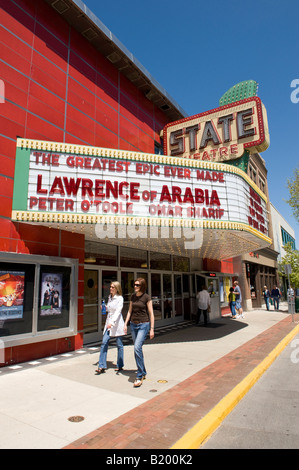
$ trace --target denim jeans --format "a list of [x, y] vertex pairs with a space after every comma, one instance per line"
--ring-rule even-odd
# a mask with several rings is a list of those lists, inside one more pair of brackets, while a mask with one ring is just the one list
[[144, 342], [147, 336], [150, 327], [150, 323], [146, 322], [137, 324], [130, 322], [131, 332], [134, 344], [134, 351], [135, 359], [137, 367], [137, 379], [141, 379], [142, 377], [146, 375], [146, 371], [144, 362], [144, 358], [142, 348]]
[[274, 309], [278, 310], [279, 308], [279, 297], [273, 297]]
[[265, 301], [267, 310], [271, 310], [270, 309], [269, 297], [265, 297]]
[[236, 316], [236, 312], [235, 307], [236, 303], [235, 301], [231, 301], [229, 304], [232, 315], [232, 316]]
[[[99, 362], [99, 368], [103, 368], [106, 369], [107, 367], [107, 354], [110, 337], [110, 333], [109, 330], [106, 330], [103, 337], [102, 342], [100, 353]], [[116, 339], [118, 352], [117, 357], [117, 367], [119, 368], [123, 368], [124, 364], [124, 350], [123, 345], [122, 336], [117, 336]]]

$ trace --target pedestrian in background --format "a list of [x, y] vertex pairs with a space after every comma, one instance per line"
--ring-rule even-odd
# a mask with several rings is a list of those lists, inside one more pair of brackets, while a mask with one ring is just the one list
[[236, 317], [236, 312], [235, 308], [236, 304], [236, 294], [234, 292], [234, 288], [232, 287], [230, 287], [230, 292], [228, 297], [230, 309], [232, 314], [232, 318], [235, 319]]
[[134, 352], [137, 369], [137, 375], [134, 383], [134, 387], [140, 387], [146, 376], [146, 371], [142, 347], [149, 332], [150, 339], [154, 339], [154, 315], [151, 297], [146, 292], [146, 281], [142, 278], [137, 278], [134, 284], [134, 292], [131, 297], [129, 308], [125, 322], [124, 329], [126, 335], [127, 331], [127, 325], [130, 320], [130, 325], [132, 337], [134, 344]]
[[236, 318], [244, 318], [242, 306], [242, 295], [241, 290], [239, 286], [238, 281], [234, 281], [234, 292], [236, 296], [236, 305], [235, 307], [238, 312]]
[[208, 311], [210, 308], [210, 296], [206, 286], [204, 286], [206, 285], [202, 286], [202, 290], [197, 294], [197, 313], [196, 324], [199, 324], [201, 313], [203, 313], [204, 320], [204, 324], [207, 325], [208, 321]]
[[274, 306], [274, 310], [279, 310], [279, 300], [281, 296], [279, 288], [277, 286], [271, 290], [271, 296], [273, 300]]
[[124, 363], [124, 351], [122, 337], [125, 334], [124, 329], [124, 322], [122, 314], [123, 305], [124, 299], [123, 299], [121, 286], [119, 282], [116, 281], [110, 284], [110, 293], [107, 306], [107, 315], [103, 333], [102, 343], [100, 353], [98, 368], [96, 371], [97, 375], [103, 373], [107, 368], [107, 354], [109, 342], [111, 337], [116, 337], [117, 347], [117, 366], [115, 370], [117, 372], [123, 369]]
[[266, 307], [269, 312], [270, 308], [270, 292], [267, 288], [267, 286], [264, 286], [264, 288], [263, 293], [266, 306]]

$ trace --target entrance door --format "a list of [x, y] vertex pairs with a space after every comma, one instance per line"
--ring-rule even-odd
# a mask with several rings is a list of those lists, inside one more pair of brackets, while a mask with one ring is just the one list
[[174, 274], [174, 286], [175, 306], [175, 316], [179, 316], [183, 315], [183, 302], [182, 295], [183, 297], [182, 286], [182, 275], [180, 274]]
[[152, 301], [155, 320], [156, 321], [162, 319], [162, 307], [161, 286], [161, 275], [158, 273], [152, 273], [151, 276], [151, 295]]
[[101, 341], [102, 336], [102, 332], [106, 319], [106, 315], [102, 315], [101, 310], [101, 304], [103, 299], [107, 305], [108, 298], [110, 291], [110, 284], [117, 280], [117, 271], [102, 270], [98, 268], [93, 269], [85, 269], [84, 274], [84, 313], [83, 322], [84, 344]]
[[259, 265], [251, 264], [250, 265], [250, 290], [251, 294], [252, 306], [254, 308], [260, 308], [261, 306], [261, 291], [260, 278]]
[[84, 272], [84, 312], [83, 321], [84, 343], [97, 341], [99, 338], [100, 327], [99, 316], [99, 271], [97, 270], [86, 269]]
[[183, 305], [184, 317], [185, 321], [186, 319], [190, 320], [191, 318], [191, 312], [190, 293], [190, 286], [189, 284], [190, 278], [189, 274], [184, 274], [182, 275], [183, 279]]
[[172, 303], [173, 305], [172, 298], [173, 300], [172, 291], [172, 278], [171, 274], [163, 274], [163, 298], [164, 314], [164, 318], [170, 318], [173, 316], [173, 312]]
[[[101, 287], [101, 292], [100, 305], [102, 302], [103, 299], [107, 305], [109, 295], [110, 293], [110, 286], [112, 282], [117, 281], [117, 271], [102, 270], [101, 275], [102, 280]], [[105, 323], [106, 319], [106, 315], [102, 315], [101, 310], [100, 308], [100, 313], [102, 321], [101, 322], [101, 330], [103, 330]]]
[[122, 271], [121, 274], [121, 282], [122, 292], [124, 299], [123, 316], [126, 317], [128, 310], [131, 297], [131, 296], [134, 292], [134, 286], [135, 274], [134, 272], [130, 272]]

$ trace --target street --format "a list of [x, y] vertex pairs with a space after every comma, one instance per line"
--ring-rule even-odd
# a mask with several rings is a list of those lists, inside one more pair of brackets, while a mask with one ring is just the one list
[[209, 439], [202, 445], [200, 449], [299, 449], [299, 335], [297, 335], [282, 352], [266, 372], [222, 423]]

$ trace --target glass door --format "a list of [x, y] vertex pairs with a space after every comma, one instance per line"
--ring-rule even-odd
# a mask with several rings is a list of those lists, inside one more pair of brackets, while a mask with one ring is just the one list
[[126, 317], [128, 310], [131, 297], [131, 296], [134, 292], [134, 286], [135, 274], [134, 272], [130, 272], [122, 271], [121, 274], [121, 284], [124, 301], [123, 314], [124, 318]]
[[173, 301], [172, 294], [172, 278], [171, 274], [163, 274], [163, 298], [164, 314], [164, 318], [171, 318], [173, 315], [173, 310], [172, 306], [173, 304], [172, 299]]
[[162, 318], [162, 309], [161, 288], [161, 277], [160, 273], [152, 273], [151, 276], [151, 295], [152, 301], [155, 320], [161, 320]]
[[117, 280], [117, 271], [102, 270], [101, 268], [87, 269], [84, 272], [84, 311], [83, 322], [84, 344], [101, 341], [102, 335], [102, 331], [105, 325], [106, 315], [102, 315], [101, 308], [102, 299], [107, 303], [110, 292], [110, 284]]
[[[102, 277], [101, 275], [102, 280], [101, 287], [102, 285], [101, 292], [100, 305], [102, 304], [102, 300], [104, 300], [106, 305], [107, 304], [109, 295], [110, 293], [110, 286], [112, 282], [117, 281], [117, 271], [102, 270]], [[106, 319], [106, 315], [103, 315], [100, 307], [100, 313], [102, 321], [101, 322], [101, 329], [103, 330], [105, 323]]]
[[175, 316], [179, 316], [183, 315], [183, 307], [182, 300], [183, 302], [182, 295], [182, 275], [180, 274], [174, 274], [174, 285], [175, 305]]
[[84, 343], [89, 342], [97, 341], [99, 338], [99, 332], [100, 328], [99, 321], [99, 271], [97, 270], [85, 269], [84, 274], [84, 310], [83, 323]]
[[188, 274], [184, 274], [182, 275], [183, 281], [183, 303], [184, 319], [191, 319], [191, 311], [190, 292], [190, 275]]

